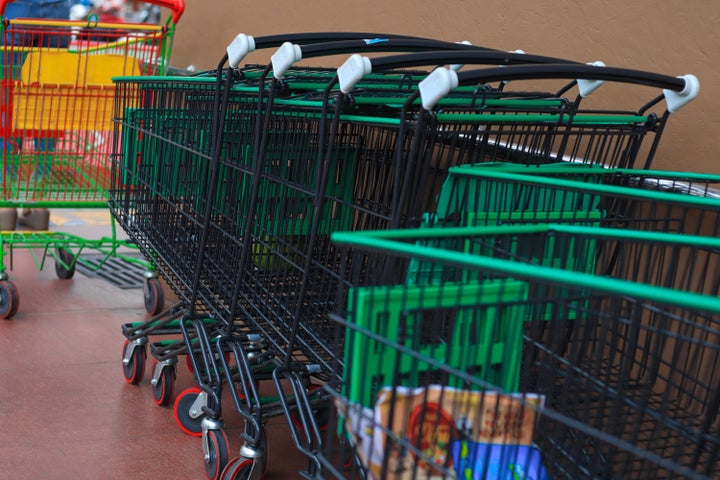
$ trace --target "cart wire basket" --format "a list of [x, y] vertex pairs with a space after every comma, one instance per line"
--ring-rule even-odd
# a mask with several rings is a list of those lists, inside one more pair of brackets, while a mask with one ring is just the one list
[[[333, 316], [341, 332], [336, 368], [337, 383], [327, 384], [340, 421], [316, 456], [326, 475], [352, 479], [361, 469], [368, 478], [713, 478], [720, 460], [718, 410], [720, 399], [715, 364], [719, 355], [717, 282], [689, 284], [669, 280], [687, 262], [708, 279], [718, 277], [717, 238], [680, 234], [558, 224], [524, 225], [433, 228], [337, 233], [332, 238], [348, 249], [347, 302]], [[409, 265], [429, 265], [439, 275], [418, 281]], [[579, 256], [593, 261], [594, 268], [581, 272], [571, 267]], [[364, 265], [388, 265], [369, 278]]]

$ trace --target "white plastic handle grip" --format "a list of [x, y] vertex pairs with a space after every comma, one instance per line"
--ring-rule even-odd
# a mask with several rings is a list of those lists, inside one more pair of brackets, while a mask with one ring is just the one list
[[[598, 88], [605, 82], [601, 80], [596, 80], [576, 79], [580, 96], [584, 98], [588, 96]], [[599, 67], [605, 67], [605, 63], [601, 61], [596, 61], [587, 64], [589, 65]]]
[[362, 56], [358, 54], [352, 54], [337, 70], [338, 82], [342, 93], [346, 94], [350, 92], [359, 81], [366, 75], [372, 72], [372, 67], [371, 60], [367, 57]]
[[271, 57], [271, 61], [273, 69], [273, 74], [276, 79], [282, 79], [282, 78], [290, 67], [296, 62], [302, 59], [302, 51], [300, 46], [289, 42], [284, 42]]
[[663, 92], [666, 102], [668, 110], [671, 113], [675, 112], [694, 99], [699, 93], [700, 88], [698, 78], [691, 74], [687, 74], [687, 75], [677, 77], [684, 79], [686, 83], [685, 88], [679, 92], [665, 89]]
[[433, 108], [439, 100], [447, 96], [450, 91], [458, 86], [458, 77], [456, 71], [441, 67], [431, 72], [426, 78], [419, 82], [418, 87], [420, 94], [423, 108], [429, 110]]
[[226, 50], [228, 55], [228, 63], [232, 68], [236, 68], [245, 57], [249, 53], [255, 50], [255, 42], [253, 37], [242, 33], [235, 37], [235, 38], [228, 46]]

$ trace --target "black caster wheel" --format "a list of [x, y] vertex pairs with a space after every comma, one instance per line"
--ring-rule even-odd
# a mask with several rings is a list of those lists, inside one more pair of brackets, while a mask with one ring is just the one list
[[230, 461], [222, 473], [220, 480], [233, 480], [264, 479], [267, 471], [269, 452], [268, 438], [264, 430], [260, 441], [262, 450], [262, 455], [257, 458], [236, 457]]
[[[235, 458], [230, 461], [222, 473], [220, 480], [249, 480], [254, 466], [254, 461], [250, 459]], [[264, 475], [259, 478], [264, 478]]]
[[19, 306], [19, 297], [16, 286], [10, 280], [2, 280], [0, 283], [0, 318], [9, 319], [15, 315]]
[[228, 440], [223, 430], [208, 430], [206, 435], [207, 447], [207, 451], [204, 452], [206, 473], [209, 480], [220, 480], [223, 472], [228, 462]]
[[[152, 379], [156, 382], [152, 386], [153, 395], [156, 403], [159, 406], [167, 406], [172, 398], [176, 376], [174, 366], [163, 366], [160, 376], [156, 379]], [[154, 371], [158, 360], [154, 360], [153, 365], [153, 373]]]
[[164, 304], [164, 295], [160, 281], [157, 277], [146, 278], [143, 290], [144, 296], [144, 304], [147, 313], [154, 316], [158, 314], [162, 311]]
[[55, 263], [55, 270], [56, 274], [59, 279], [70, 279], [74, 276], [76, 268], [75, 262], [75, 258], [71, 251], [65, 248], [56, 248], [56, 254], [60, 261], [56, 260]]
[[193, 416], [190, 411], [192, 406], [203, 391], [198, 387], [192, 387], [185, 390], [178, 395], [174, 404], [174, 415], [176, 422], [182, 431], [188, 435], [200, 437], [202, 434], [202, 422], [204, 414]]
[[128, 361], [126, 363], [126, 353], [131, 346], [130, 341], [126, 340], [123, 347], [123, 372], [125, 379], [128, 384], [138, 384], [142, 379], [144, 375], [146, 356], [147, 354], [144, 345], [136, 346], [130, 356]]

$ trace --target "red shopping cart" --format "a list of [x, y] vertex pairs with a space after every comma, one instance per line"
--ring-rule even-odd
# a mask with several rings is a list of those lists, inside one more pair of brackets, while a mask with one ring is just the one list
[[[118, 75], [163, 75], [167, 68], [176, 23], [183, 13], [184, 1], [148, 2], [171, 9], [171, 14], [164, 25], [100, 22], [92, 15], [82, 21], [28, 18], [2, 18], [2, 66], [0, 120], [0, 138], [2, 142], [2, 194], [0, 206], [8, 208], [107, 208], [107, 191], [110, 179], [109, 158], [112, 146], [112, 108], [116, 92], [111, 77]], [[110, 258], [117, 257], [143, 266], [147, 269], [144, 285], [146, 311], [156, 313], [162, 305], [162, 288], [151, 264], [136, 256], [126, 255], [129, 242], [118, 238], [113, 222], [111, 235], [96, 240], [58, 231], [5, 231], [0, 234], [2, 253], [0, 260], [0, 315], [5, 318], [13, 317], [19, 306], [18, 288], [10, 281], [5, 260], [9, 256], [11, 269], [13, 252], [19, 249], [30, 250], [38, 267], [42, 269], [47, 258], [54, 259], [58, 278], [71, 278], [78, 263], [93, 271], [103, 267]], [[100, 254], [100, 261], [87, 262], [82, 254], [90, 251]], [[4, 14], [8, 0], [0, 3], [0, 14]]]

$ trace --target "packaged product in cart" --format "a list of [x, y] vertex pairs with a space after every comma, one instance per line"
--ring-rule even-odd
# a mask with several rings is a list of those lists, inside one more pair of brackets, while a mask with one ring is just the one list
[[358, 456], [372, 478], [408, 479], [412, 478], [435, 479], [445, 478], [476, 479], [480, 478], [542, 480], [549, 478], [542, 464], [540, 451], [532, 443], [538, 409], [542, 408], [544, 401], [543, 397], [531, 394], [520, 395], [464, 390], [436, 385], [421, 388], [387, 387], [381, 391], [374, 409], [365, 408], [360, 413], [352, 408], [345, 409], [348, 430], [354, 432]]

